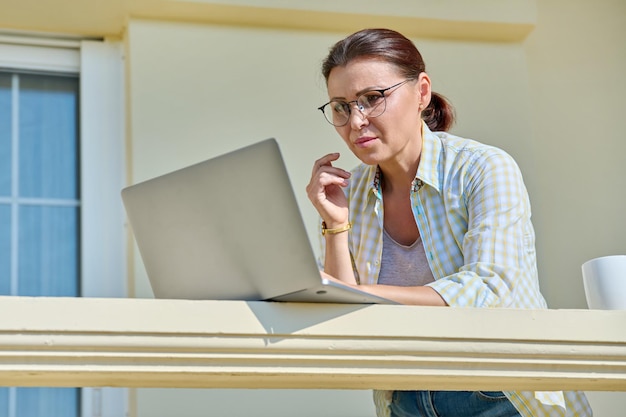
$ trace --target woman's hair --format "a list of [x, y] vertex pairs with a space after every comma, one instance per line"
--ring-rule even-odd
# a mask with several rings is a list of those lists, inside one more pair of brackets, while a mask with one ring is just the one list
[[[401, 34], [395, 31], [387, 29], [364, 29], [349, 36], [332, 46], [328, 55], [322, 64], [322, 72], [327, 82], [332, 69], [339, 66], [344, 66], [353, 60], [359, 58], [367, 58], [378, 59], [395, 65], [407, 79], [418, 79], [419, 75], [425, 71], [425, 64], [419, 51], [411, 41]], [[454, 122], [454, 109], [448, 100], [438, 93], [432, 92], [431, 102], [422, 113], [422, 117], [430, 129], [434, 131], [447, 131]]]

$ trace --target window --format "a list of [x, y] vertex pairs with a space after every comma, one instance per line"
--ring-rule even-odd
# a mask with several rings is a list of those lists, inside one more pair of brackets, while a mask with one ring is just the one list
[[4, 265], [0, 295], [52, 296], [77, 296], [79, 292], [79, 238], [78, 151], [78, 77], [72, 76], [10, 73], [0, 71], [0, 142], [0, 160], [3, 168], [0, 174], [0, 229], [4, 235], [0, 249], [0, 264]]
[[[0, 122], [0, 158], [3, 168], [0, 174], [0, 225], [3, 235], [0, 251], [0, 264], [6, 265], [1, 278], [1, 295], [53, 296], [77, 296], [79, 292], [79, 237], [78, 155], [78, 77], [69, 76], [0, 72], [0, 112], [3, 116]], [[12, 389], [5, 395], [11, 408], [10, 414], [41, 417], [61, 415], [76, 416], [78, 411], [78, 389], [19, 388]]]
[[[126, 279], [124, 214], [119, 195], [125, 179], [123, 112], [123, 60], [120, 43], [73, 39], [20, 37], [0, 34], [0, 295], [122, 297], [126, 295]], [[124, 415], [126, 411], [126, 391], [118, 389], [38, 388], [0, 388], [0, 417], [95, 416], [106, 417]]]

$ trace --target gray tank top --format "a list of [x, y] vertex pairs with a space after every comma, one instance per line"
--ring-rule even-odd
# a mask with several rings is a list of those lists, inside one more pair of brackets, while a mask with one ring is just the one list
[[384, 230], [383, 235], [383, 247], [381, 268], [378, 280], [378, 284], [401, 286], [421, 286], [434, 281], [434, 277], [430, 269], [426, 256], [421, 236], [410, 246], [402, 245], [398, 243]]

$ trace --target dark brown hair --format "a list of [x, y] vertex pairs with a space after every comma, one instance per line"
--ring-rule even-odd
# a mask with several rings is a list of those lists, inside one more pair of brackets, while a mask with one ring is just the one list
[[[327, 82], [332, 69], [338, 66], [344, 66], [353, 60], [359, 58], [368, 58], [379, 59], [389, 63], [395, 65], [404, 76], [409, 79], [417, 79], [421, 73], [425, 71], [425, 64], [419, 51], [411, 41], [398, 32], [388, 29], [364, 29], [353, 34], [336, 43], [331, 48], [328, 55], [322, 64], [322, 72]], [[450, 102], [443, 95], [433, 92], [429, 106], [422, 112], [422, 117], [430, 129], [434, 131], [447, 131], [454, 122], [454, 110]]]

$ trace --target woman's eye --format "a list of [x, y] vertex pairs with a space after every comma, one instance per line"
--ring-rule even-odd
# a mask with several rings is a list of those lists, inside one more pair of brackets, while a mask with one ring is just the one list
[[376, 106], [381, 103], [383, 99], [383, 95], [377, 92], [371, 92], [363, 95], [359, 101], [365, 108], [371, 108]]
[[347, 114], [348, 112], [348, 104], [344, 102], [332, 102], [331, 104], [333, 112], [336, 113], [343, 114]]

